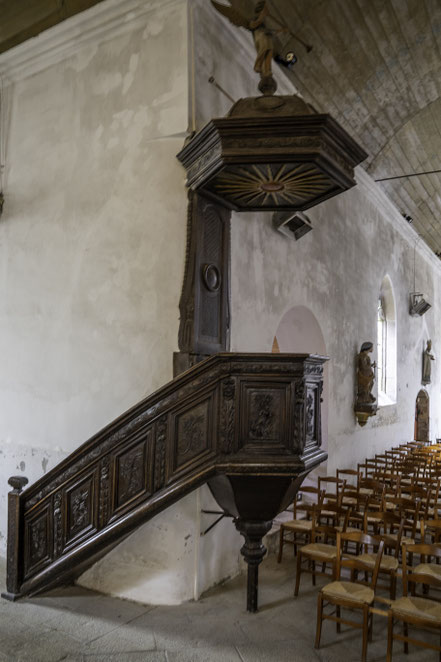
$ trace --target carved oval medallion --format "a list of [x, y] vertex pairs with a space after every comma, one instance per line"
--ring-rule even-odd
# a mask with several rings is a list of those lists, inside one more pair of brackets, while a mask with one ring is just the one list
[[212, 264], [205, 264], [202, 269], [202, 274], [204, 283], [207, 289], [211, 292], [217, 292], [221, 285], [221, 275], [218, 268]]
[[273, 192], [279, 192], [284, 190], [284, 184], [279, 182], [269, 181], [270, 182], [266, 182], [262, 183], [260, 187], [262, 191], [270, 193]]

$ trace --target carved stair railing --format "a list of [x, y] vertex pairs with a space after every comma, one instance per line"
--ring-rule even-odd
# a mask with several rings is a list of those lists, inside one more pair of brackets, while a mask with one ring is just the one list
[[214, 495], [226, 512], [236, 518], [236, 526], [246, 538], [243, 553], [255, 573], [263, 555], [261, 537], [275, 516], [293, 497], [305, 475], [327, 456], [320, 449], [320, 406], [324, 357], [281, 354], [218, 354], [194, 366], [123, 415], [89, 440], [45, 476], [21, 493], [24, 477], [14, 477], [9, 482], [14, 488], [9, 497], [7, 592], [2, 597], [15, 599], [70, 582], [140, 525], [197, 487], [208, 481]]

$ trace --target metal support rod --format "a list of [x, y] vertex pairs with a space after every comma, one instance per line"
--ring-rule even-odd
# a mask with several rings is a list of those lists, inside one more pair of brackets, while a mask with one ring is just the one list
[[207, 529], [200, 533], [201, 537], [204, 536], [216, 526], [220, 521], [226, 517], [232, 517], [232, 516], [222, 511], [215, 511], [201, 509], [201, 513], [205, 514], [220, 515]]
[[208, 80], [210, 84], [212, 84], [221, 92], [233, 103], [237, 102], [236, 101], [230, 94], [219, 85], [214, 77], [215, 76], [210, 76]]
[[382, 178], [373, 180], [376, 182], [380, 182], [400, 179], [404, 178], [408, 178], [421, 176], [433, 174], [437, 174], [441, 173], [441, 169], [436, 170], [428, 171], [425, 172], [413, 173], [397, 176]]

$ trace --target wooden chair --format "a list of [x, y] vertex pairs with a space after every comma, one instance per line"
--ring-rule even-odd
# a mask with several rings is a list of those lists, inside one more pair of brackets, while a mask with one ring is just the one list
[[421, 542], [424, 543], [426, 542], [426, 537], [430, 537], [431, 544], [436, 544], [440, 545], [441, 541], [441, 519], [437, 518], [438, 519], [422, 520], [420, 524], [421, 530]]
[[[302, 501], [295, 500], [293, 506], [293, 520], [281, 523], [279, 537], [279, 544], [278, 563], [282, 562], [283, 548], [285, 544], [292, 544], [294, 547], [294, 556], [297, 556], [297, 545], [299, 544], [298, 537], [302, 538], [302, 544], [310, 543], [311, 539], [313, 520], [313, 514], [315, 506], [321, 507], [324, 496], [324, 492], [320, 492], [318, 488], [310, 486], [303, 486], [299, 492], [302, 496]], [[310, 496], [316, 500], [309, 503], [303, 500], [303, 496]], [[304, 518], [299, 516], [304, 514]]]
[[[314, 509], [312, 530], [311, 537], [312, 542], [300, 548], [297, 555], [296, 580], [294, 594], [297, 598], [300, 585], [300, 580], [302, 572], [309, 572], [312, 576], [312, 584], [315, 586], [317, 575], [330, 576], [325, 572], [326, 566], [331, 565], [331, 575], [335, 578], [337, 551], [337, 547], [335, 543], [339, 532], [337, 528], [343, 520], [343, 530], [345, 530], [349, 515], [349, 511], [334, 504], [324, 504], [322, 508], [317, 507]], [[332, 516], [332, 525], [322, 523], [323, 516], [329, 522], [330, 516]], [[316, 570], [316, 563], [320, 565], [321, 571]], [[330, 543], [330, 539], [334, 544]]]
[[338, 502], [341, 493], [345, 485], [346, 481], [338, 478], [334, 476], [318, 476], [318, 487], [320, 491], [325, 491], [326, 500], [331, 501]]
[[[378, 544], [377, 540], [366, 534], [360, 532], [356, 533], [346, 533], [338, 534], [337, 541], [336, 580], [321, 589], [318, 596], [317, 615], [317, 624], [315, 646], [318, 650], [320, 644], [322, 623], [326, 618], [335, 622], [338, 634], [342, 623], [352, 627], [362, 629], [362, 662], [366, 662], [368, 641], [372, 634], [372, 618], [373, 614], [371, 610], [375, 597], [375, 591], [384, 545], [383, 540]], [[365, 547], [378, 545], [375, 565], [371, 583], [369, 587], [353, 581], [341, 581], [341, 567], [349, 567], [351, 571], [364, 569], [363, 563], [360, 562], [358, 557], [344, 557], [342, 548], [348, 541]], [[362, 610], [362, 623], [341, 618], [341, 607], [351, 610]], [[329, 605], [335, 606], [335, 613], [325, 613], [325, 608]]]
[[389, 497], [387, 506], [392, 507], [393, 512], [403, 520], [403, 535], [401, 540], [401, 544], [414, 544], [417, 540], [420, 524], [420, 502], [415, 503], [414, 500], [404, 497]]
[[[365, 515], [364, 532], [374, 537], [378, 540], [382, 540], [384, 544], [384, 549], [392, 553], [387, 554], [383, 554], [379, 570], [380, 574], [385, 575], [389, 578], [389, 587], [390, 597], [393, 601], [396, 596], [396, 585], [397, 575], [399, 568], [399, 556], [401, 548], [401, 542], [403, 527], [403, 520], [392, 512], [370, 511], [366, 510]], [[359, 560], [363, 562], [366, 566], [365, 571], [366, 575], [374, 570], [376, 561], [376, 553], [366, 553], [359, 556]], [[370, 526], [373, 529], [372, 534], [369, 530]]]
[[371, 478], [363, 478], [365, 479], [360, 479], [359, 484], [359, 491], [361, 494], [370, 496], [383, 494], [384, 489], [384, 485], [379, 481], [375, 480]]
[[374, 460], [372, 460], [366, 459], [365, 462], [357, 465], [357, 469], [360, 473], [363, 478], [370, 478], [375, 473], [376, 469], [376, 464]]
[[[417, 583], [441, 587], [441, 577], [435, 577], [427, 568], [423, 568], [425, 556], [441, 558], [441, 548], [437, 545], [422, 545], [403, 546], [402, 552], [403, 564], [403, 597], [392, 603], [388, 616], [388, 629], [387, 662], [392, 662], [393, 640], [399, 640], [404, 642], [404, 652], [408, 653], [408, 643], [425, 648], [438, 651], [441, 662], [441, 646], [436, 646], [427, 642], [409, 637], [408, 630], [409, 625], [436, 631], [441, 637], [441, 603], [432, 599], [415, 596], [415, 587]], [[414, 568], [407, 564], [407, 554], [420, 554], [422, 563]], [[394, 623], [400, 620], [403, 624], [403, 635], [394, 632]], [[412, 584], [412, 594], [408, 595], [410, 586]]]
[[360, 471], [353, 469], [337, 469], [336, 474], [337, 479], [344, 480], [346, 481], [346, 484], [351, 484], [355, 487], [358, 487], [358, 482], [361, 476]]

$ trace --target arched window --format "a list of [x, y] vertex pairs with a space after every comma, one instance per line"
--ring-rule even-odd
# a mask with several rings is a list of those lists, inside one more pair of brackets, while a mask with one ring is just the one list
[[396, 340], [396, 317], [395, 304], [392, 285], [389, 277], [385, 276], [382, 282], [378, 301], [377, 314], [377, 369], [378, 403], [381, 406], [396, 403], [397, 365]]

